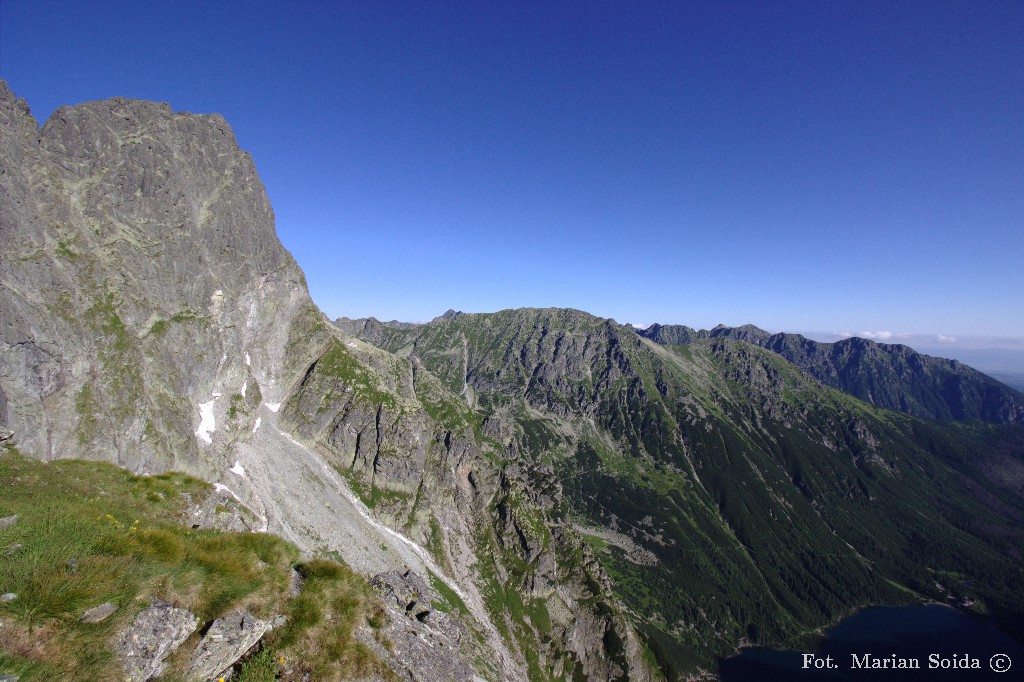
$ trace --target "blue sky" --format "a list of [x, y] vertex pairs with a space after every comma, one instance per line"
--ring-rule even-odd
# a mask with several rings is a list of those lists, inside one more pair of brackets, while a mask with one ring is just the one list
[[276, 212], [278, 234], [306, 272], [313, 298], [328, 315], [423, 321], [452, 308], [473, 312], [525, 306], [567, 306], [632, 323], [754, 324], [770, 330], [1022, 338], [1024, 325], [1024, 2], [841, 2], [243, 2], [59, 2], [3, 0], [0, 6], [0, 73], [43, 121], [58, 105], [116, 96], [168, 101], [177, 110], [222, 113], [253, 156]]

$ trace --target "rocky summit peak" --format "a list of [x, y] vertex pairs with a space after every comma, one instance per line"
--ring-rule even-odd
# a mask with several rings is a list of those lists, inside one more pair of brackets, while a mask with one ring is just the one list
[[434, 319], [437, 320], [448, 320], [464, 314], [463, 312], [452, 309], [448, 309], [446, 312]]
[[90, 445], [95, 454], [139, 470], [163, 470], [176, 460], [203, 461], [200, 442], [181, 442], [181, 433], [196, 419], [198, 404], [209, 402], [215, 393], [230, 395], [247, 382], [271, 395], [281, 390], [275, 373], [290, 320], [299, 308], [310, 305], [301, 271], [276, 238], [271, 208], [250, 156], [239, 149], [231, 129], [221, 116], [176, 113], [166, 104], [119, 98], [58, 108], [39, 130], [26, 107], [3, 85], [0, 247], [5, 256], [0, 266], [0, 316], [8, 323], [0, 328], [0, 342], [6, 350], [0, 363], [0, 388], [7, 404], [7, 420], [25, 450], [51, 458], [72, 445]]

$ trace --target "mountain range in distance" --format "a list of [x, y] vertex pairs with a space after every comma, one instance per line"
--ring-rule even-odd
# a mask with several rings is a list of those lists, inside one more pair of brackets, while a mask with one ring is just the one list
[[[229, 621], [279, 623], [218, 664], [242, 678], [258, 666], [273, 679], [347, 679], [341, 651], [320, 642], [328, 623], [357, 643], [369, 679], [544, 680], [676, 680], [714, 677], [721, 660], [745, 645], [794, 645], [863, 605], [939, 602], [992, 620], [1019, 638], [1024, 634], [1024, 394], [962, 363], [856, 337], [829, 343], [745, 326], [698, 330], [675, 324], [638, 329], [577, 310], [527, 308], [470, 314], [451, 311], [422, 325], [327, 318], [310, 300], [303, 272], [277, 239], [272, 212], [252, 158], [241, 150], [224, 118], [175, 112], [165, 104], [118, 98], [57, 109], [42, 126], [0, 80], [0, 456], [18, 492], [45, 473], [68, 496], [62, 460], [75, 459], [76, 480], [97, 482], [75, 493], [76, 509], [104, 503], [117, 465], [133, 505], [160, 504], [159, 519], [175, 513], [229, 517], [230, 543], [205, 525], [139, 533], [97, 519], [103, 537], [64, 557], [48, 505], [0, 497], [0, 551], [39, 548], [0, 566], [1, 603], [0, 673], [39, 677], [58, 669], [65, 678], [191, 676], [210, 645], [201, 638]], [[236, 564], [265, 577], [275, 596], [214, 589], [220, 578], [139, 577], [130, 591], [63, 600], [40, 576], [72, 590], [79, 567], [107, 566], [122, 553], [226, 570]], [[154, 613], [174, 611], [196, 632], [154, 648], [175, 653], [136, 674], [123, 646]], [[105, 600], [118, 609], [97, 629], [81, 619]], [[32, 654], [35, 636], [60, 657]], [[338, 596], [341, 577], [366, 587]], [[204, 542], [239, 555], [214, 559]]]

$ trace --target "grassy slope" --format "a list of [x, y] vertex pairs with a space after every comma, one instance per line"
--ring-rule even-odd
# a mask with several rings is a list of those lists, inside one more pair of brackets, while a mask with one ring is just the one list
[[[183, 492], [200, 498], [209, 492], [209, 485], [177, 473], [140, 478], [110, 465], [70, 460], [48, 463], [25, 459], [11, 449], [0, 454], [0, 517], [18, 514], [17, 524], [0, 532], [0, 592], [16, 592], [17, 599], [0, 604], [0, 673], [18, 674], [22, 681], [115, 679], [121, 675], [112, 643], [153, 596], [191, 610], [200, 620], [199, 632], [214, 619], [235, 608], [246, 608], [259, 619], [285, 614], [289, 622], [266, 637], [258, 656], [245, 664], [240, 680], [300, 679], [306, 672], [324, 681], [378, 670], [380, 664], [369, 650], [354, 641], [352, 632], [376, 611], [367, 583], [344, 566], [322, 559], [300, 564], [297, 548], [273, 535], [192, 530], [179, 522], [186, 503]], [[120, 609], [103, 623], [86, 625], [78, 620], [84, 611], [109, 600]], [[188, 664], [187, 652], [199, 641], [195, 634], [172, 660], [173, 667], [162, 678], [175, 681]], [[306, 578], [300, 595], [290, 599], [288, 592], [293, 565]]]

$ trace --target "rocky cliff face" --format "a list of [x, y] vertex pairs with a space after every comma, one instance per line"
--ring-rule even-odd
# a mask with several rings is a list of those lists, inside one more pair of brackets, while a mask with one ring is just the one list
[[[311, 307], [301, 271], [276, 239], [272, 212], [250, 156], [239, 150], [229, 126], [221, 117], [173, 113], [168, 105], [118, 99], [60, 108], [40, 130], [25, 105], [0, 84], [0, 124], [3, 128], [0, 218], [1, 346], [0, 375], [4, 407], [0, 420], [17, 433], [21, 449], [49, 458], [84, 452], [141, 471], [186, 468], [213, 478], [233, 437], [250, 429], [260, 400], [281, 401], [289, 383], [286, 343], [293, 322]], [[300, 357], [309, 347], [295, 346], [288, 351]]]

